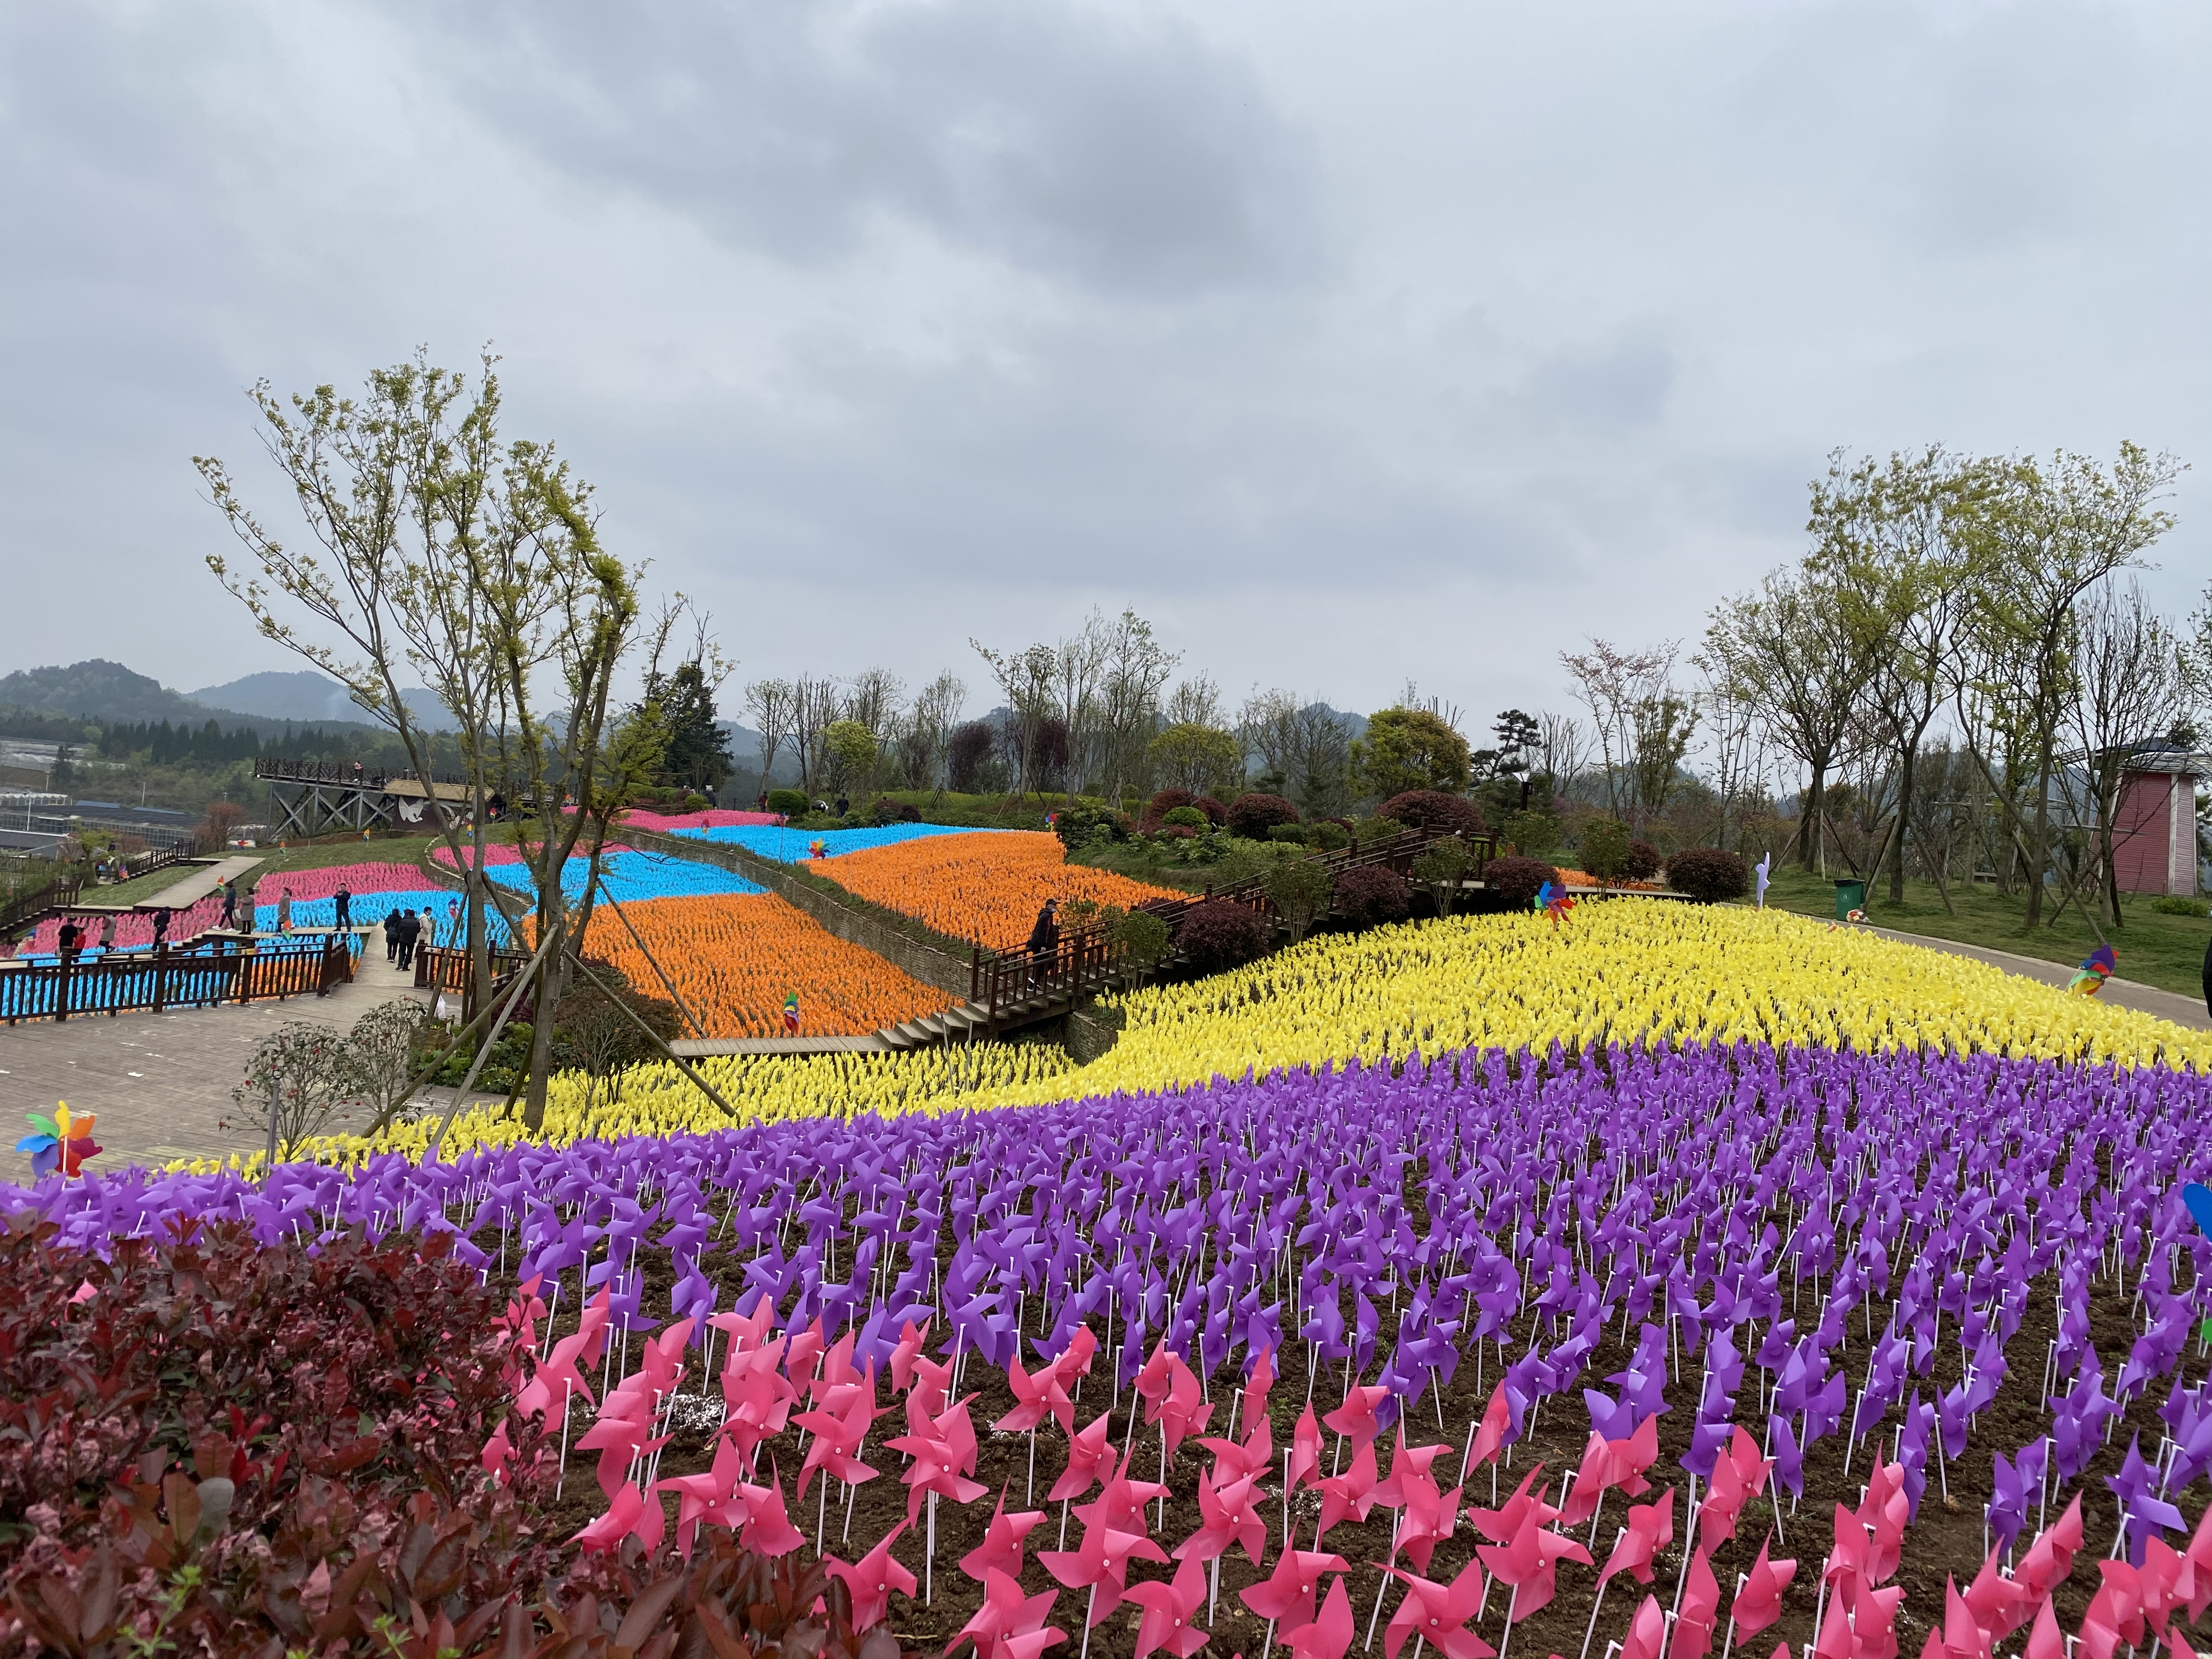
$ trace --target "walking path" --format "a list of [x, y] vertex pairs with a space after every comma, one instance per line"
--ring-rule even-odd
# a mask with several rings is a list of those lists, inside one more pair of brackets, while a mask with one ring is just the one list
[[0, 1030], [0, 1182], [28, 1180], [29, 1157], [11, 1151], [24, 1112], [52, 1113], [58, 1100], [98, 1115], [93, 1136], [104, 1150], [89, 1168], [101, 1170], [261, 1150], [264, 1133], [246, 1125], [229, 1096], [257, 1042], [287, 1023], [305, 1022], [344, 1029], [371, 1008], [400, 995], [428, 1000], [372, 941], [354, 981], [328, 994], [159, 1013], [139, 1012], [30, 1023]]
[[[2072, 980], [2076, 968], [1988, 947], [1869, 926], [1867, 930], [1893, 939], [1974, 959], [2062, 988]], [[2113, 975], [2099, 994], [2099, 1001], [2148, 1012], [2192, 1029], [2212, 1030], [2212, 1015], [2199, 1000]]]
[[234, 855], [207, 866], [195, 867], [174, 884], [137, 902], [133, 908], [143, 909], [158, 907], [181, 909], [264, 861], [261, 855]]

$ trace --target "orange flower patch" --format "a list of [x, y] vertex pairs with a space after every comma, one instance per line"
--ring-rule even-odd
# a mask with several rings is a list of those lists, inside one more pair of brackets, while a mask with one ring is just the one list
[[[785, 1036], [782, 1012], [787, 993], [799, 994], [802, 1035], [860, 1035], [951, 1007], [954, 1000], [863, 948], [831, 935], [800, 910], [770, 893], [665, 898], [623, 904], [622, 912], [710, 1036], [759, 1037]], [[660, 980], [621, 920], [603, 904], [594, 908], [585, 952], [615, 963], [642, 994], [664, 995]]]
[[1054, 834], [1037, 832], [989, 832], [920, 838], [813, 862], [807, 868], [836, 881], [864, 899], [918, 919], [940, 933], [1000, 951], [1024, 945], [1047, 898], [1083, 898], [1127, 908], [1150, 899], [1188, 896], [1107, 872], [1066, 864], [1064, 848]]

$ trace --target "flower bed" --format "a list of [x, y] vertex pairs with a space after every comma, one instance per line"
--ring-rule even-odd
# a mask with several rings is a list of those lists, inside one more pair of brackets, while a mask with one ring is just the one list
[[772, 894], [659, 899], [623, 907], [629, 925], [600, 905], [591, 918], [586, 952], [613, 962], [635, 987], [652, 994], [660, 991], [655, 962], [711, 1037], [762, 1037], [784, 1036], [783, 999], [794, 991], [799, 995], [802, 1035], [860, 1035], [950, 1007], [953, 999], [906, 974], [872, 951], [835, 937], [800, 910]]
[[[718, 866], [653, 853], [614, 848], [603, 854], [600, 863], [601, 892], [624, 904], [665, 898], [763, 893], [763, 886]], [[533, 899], [536, 890], [533, 867], [520, 861], [488, 862], [486, 872], [493, 882]], [[590, 871], [590, 860], [574, 856], [563, 862], [562, 890], [572, 905], [580, 902]]]
[[2157, 1626], [2171, 1644], [2212, 1601], [2212, 1405], [2196, 1335], [2212, 1252], [2175, 1196], [2212, 1149], [2212, 1081], [2197, 1072], [1889, 1045], [1860, 1050], [1638, 1039], [1577, 1051], [1444, 1048], [1403, 1067], [1356, 1065], [1018, 1111], [769, 1124], [703, 1135], [480, 1152], [426, 1170], [390, 1157], [347, 1170], [289, 1165], [267, 1181], [125, 1171], [36, 1189], [58, 1240], [95, 1249], [172, 1217], [236, 1215], [264, 1242], [420, 1224], [499, 1282], [533, 1275], [551, 1313], [520, 1306], [514, 1433], [491, 1437], [488, 1462], [548, 1445], [570, 1399], [567, 1525], [585, 1550], [633, 1549], [662, 1563], [685, 1527], [802, 1554], [819, 1547], [853, 1597], [932, 1653], [980, 1617], [988, 1644], [1045, 1626], [1133, 1656], [1157, 1644], [1341, 1656], [1361, 1643], [1565, 1654], [1620, 1641], [1632, 1659], [1689, 1659], [1758, 1638], [1843, 1659], [1923, 1649], [1929, 1659], [1985, 1659], [2000, 1642], [2058, 1659], [2075, 1630], [2094, 1656]]
[[915, 823], [901, 823], [884, 826], [836, 830], [814, 830], [753, 824], [677, 831], [691, 839], [742, 846], [760, 857], [793, 865], [816, 861], [813, 848], [819, 843], [824, 861], [865, 851], [940, 836], [994, 836], [1010, 832]]
[[1046, 899], [1084, 898], [1126, 908], [1151, 899], [1189, 896], [1099, 870], [1065, 863], [1065, 849], [1054, 836], [1037, 831], [963, 832], [848, 853], [813, 866], [863, 899], [914, 917], [941, 933], [995, 950], [1016, 949], [1024, 943]]

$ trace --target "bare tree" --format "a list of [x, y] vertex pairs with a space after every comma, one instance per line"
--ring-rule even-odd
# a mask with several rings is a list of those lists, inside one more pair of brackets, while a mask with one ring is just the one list
[[1166, 704], [1163, 717], [1168, 726], [1185, 725], [1224, 729], [1228, 721], [1219, 688], [1208, 674], [1202, 672], [1179, 684]]
[[1972, 757], [1947, 739], [1923, 748], [1916, 769], [1916, 789], [1906, 806], [1911, 851], [1918, 867], [1936, 886], [1948, 914], [1957, 914], [1948, 888], [1961, 849], [1971, 855], [1987, 811], [1986, 783]]
[[1553, 793], [1565, 796], [1586, 767], [1589, 743], [1588, 736], [1575, 716], [1546, 712], [1539, 715], [1540, 728], [1539, 748], [1542, 769], [1551, 777]]
[[752, 683], [744, 689], [744, 704], [759, 738], [760, 789], [764, 792], [772, 787], [771, 775], [775, 760], [786, 744], [793, 740], [797, 714], [795, 688], [787, 680], [774, 678]]
[[971, 638], [970, 645], [988, 665], [1006, 701], [1009, 711], [1008, 739], [1016, 760], [1018, 792], [1025, 796], [1038, 775], [1041, 744], [1048, 721], [1056, 719], [1059, 656], [1053, 647], [1039, 643], [1018, 653], [997, 653]]
[[800, 787], [811, 795], [825, 775], [827, 729], [841, 717], [842, 705], [836, 681], [831, 678], [801, 675], [793, 683], [792, 740], [800, 771]]
[[1096, 720], [1104, 797], [1109, 805], [1118, 808], [1128, 787], [1145, 779], [1146, 747], [1160, 724], [1160, 693], [1181, 658], [1158, 644], [1150, 623], [1127, 609], [1104, 628], [1104, 658], [1099, 675]]
[[1590, 710], [1603, 769], [1608, 810], [1615, 818], [1632, 818], [1639, 792], [1637, 757], [1645, 750], [1670, 747], [1679, 737], [1680, 717], [1665, 707], [1673, 695], [1669, 679], [1678, 646], [1668, 641], [1649, 652], [1626, 652], [1603, 640], [1591, 637], [1587, 652], [1559, 653], [1580, 701]]
[[941, 791], [943, 769], [951, 732], [959, 723], [967, 693], [966, 684], [949, 672], [940, 674], [918, 693], [898, 738], [898, 760], [902, 781], [910, 788]]
[[2106, 925], [2121, 926], [2116, 855], [2120, 839], [2137, 830], [2120, 823], [2120, 806], [2130, 769], [2143, 745], [2165, 746], [2190, 718], [2191, 705], [2181, 637], [2148, 606], [2140, 588], [2131, 582], [2124, 589], [2105, 585], [2080, 607], [2077, 691], [2067, 712], [2068, 737], [2077, 755], [2095, 830], [2100, 905]]

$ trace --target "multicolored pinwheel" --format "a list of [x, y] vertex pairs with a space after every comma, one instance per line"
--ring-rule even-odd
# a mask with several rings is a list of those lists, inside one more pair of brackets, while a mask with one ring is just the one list
[[817, 837], [809, 842], [809, 856], [814, 860], [824, 860], [828, 855], [826, 839]]
[[1539, 890], [1534, 899], [1534, 908], [1549, 916], [1555, 927], [1568, 911], [1575, 907], [1576, 902], [1565, 886], [1547, 880]]
[[787, 993], [783, 1007], [783, 1022], [787, 1033], [796, 1036], [800, 1028], [800, 1010], [798, 993], [794, 990]]
[[2102, 945], [2086, 959], [2067, 987], [2068, 993], [2092, 996], [2097, 995], [2117, 966], [2117, 953], [2110, 945]]
[[83, 1162], [103, 1150], [90, 1139], [95, 1114], [73, 1115], [64, 1103], [59, 1103], [53, 1118], [35, 1113], [26, 1114], [27, 1120], [37, 1133], [18, 1140], [15, 1151], [30, 1153], [33, 1179], [41, 1179], [58, 1168], [66, 1179], [80, 1176]]

